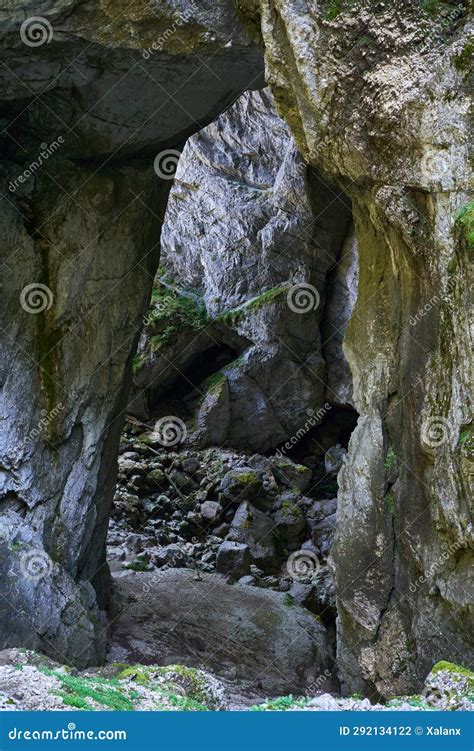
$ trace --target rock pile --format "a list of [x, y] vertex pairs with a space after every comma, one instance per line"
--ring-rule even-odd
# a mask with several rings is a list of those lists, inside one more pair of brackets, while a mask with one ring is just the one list
[[221, 574], [229, 584], [248, 585], [289, 593], [287, 597], [317, 613], [334, 611], [334, 592], [326, 562], [335, 529], [337, 502], [335, 496], [336, 480], [329, 477], [317, 463], [312, 462], [312, 468], [280, 456], [247, 455], [215, 448], [198, 451], [186, 449], [178, 450], [164, 448], [152, 433], [141, 433], [133, 426], [124, 434], [119, 459], [118, 481], [108, 539], [108, 555], [112, 570], [151, 571], [164, 568], [190, 568], [200, 572]]

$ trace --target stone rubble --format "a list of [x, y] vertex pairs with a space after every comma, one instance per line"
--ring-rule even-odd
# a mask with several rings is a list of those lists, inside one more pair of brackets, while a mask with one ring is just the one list
[[165, 568], [189, 568], [205, 573], [219, 573], [231, 584], [240, 583], [285, 592], [298, 591], [299, 573], [288, 568], [290, 555], [300, 555], [308, 560], [310, 581], [305, 581], [305, 606], [317, 613], [333, 608], [334, 594], [331, 577], [326, 563], [334, 533], [337, 501], [323, 496], [332, 485], [334, 496], [337, 489], [335, 481], [326, 476], [326, 484], [321, 483], [324, 457], [315, 470], [280, 456], [247, 455], [220, 449], [192, 450], [178, 447], [164, 448], [155, 441], [152, 432], [144, 432], [132, 423], [123, 434], [119, 458], [118, 480], [108, 537], [108, 558], [113, 573], [126, 570], [149, 571]]

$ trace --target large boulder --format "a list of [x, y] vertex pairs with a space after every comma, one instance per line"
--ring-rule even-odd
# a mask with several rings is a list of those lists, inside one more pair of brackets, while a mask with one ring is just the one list
[[276, 525], [272, 518], [258, 509], [252, 504], [245, 501], [240, 504], [231, 523], [231, 528], [228, 535], [228, 539], [248, 545], [254, 563], [264, 570], [278, 571], [279, 565], [276, 537]]
[[[109, 656], [111, 661], [168, 664], [180, 662], [193, 667], [205, 667], [220, 676], [237, 678], [269, 693], [305, 693], [310, 675], [335, 675], [331, 640], [323, 625], [298, 604], [288, 605], [284, 594], [243, 585], [230, 587], [217, 575], [202, 575], [198, 580], [192, 571], [170, 571], [142, 574], [129, 573], [115, 580], [129, 601], [114, 625]], [[331, 688], [332, 680], [329, 676], [324, 687]]]

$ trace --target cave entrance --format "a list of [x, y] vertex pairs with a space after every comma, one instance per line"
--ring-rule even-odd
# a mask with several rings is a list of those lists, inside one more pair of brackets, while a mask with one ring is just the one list
[[[271, 96], [265, 91], [244, 94], [226, 113], [188, 141], [178, 166], [162, 230], [162, 257], [134, 367], [134, 383], [119, 458], [119, 477], [109, 536], [109, 559], [114, 572], [157, 573], [175, 587], [197, 581], [204, 587], [219, 582], [234, 587], [235, 601], [270, 591], [283, 607], [301, 606], [324, 625], [324, 647], [334, 663], [336, 604], [328, 562], [337, 516], [337, 476], [358, 416], [352, 405], [351, 375], [341, 345], [356, 297], [357, 257], [350, 203], [345, 195], [304, 164], [286, 125], [278, 118]], [[191, 649], [187, 649], [184, 661], [196, 665]]]

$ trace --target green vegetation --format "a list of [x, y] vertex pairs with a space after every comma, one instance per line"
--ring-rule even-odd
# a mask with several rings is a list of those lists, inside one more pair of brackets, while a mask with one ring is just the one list
[[133, 360], [132, 363], [132, 368], [134, 373], [139, 371], [143, 366], [146, 362], [148, 358], [146, 353], [141, 353], [140, 355], [136, 355]]
[[455, 55], [453, 62], [454, 62], [454, 67], [460, 72], [468, 71], [470, 68], [472, 56], [474, 52], [474, 42], [472, 39], [468, 39], [465, 44], [461, 52]]
[[250, 313], [256, 312], [264, 306], [272, 303], [279, 298], [282, 294], [287, 293], [288, 288], [285, 286], [276, 286], [247, 301], [243, 304], [230, 310], [224, 312], [217, 316], [216, 320], [225, 323], [235, 323], [243, 318]]
[[461, 431], [459, 439], [459, 445], [467, 451], [472, 453], [474, 450], [474, 430], [472, 424], [471, 424]]
[[349, 12], [355, 9], [360, 2], [358, 4], [358, 0], [330, 0], [325, 16], [326, 20], [330, 21], [334, 20], [337, 16], [343, 12]]
[[384, 466], [386, 470], [390, 470], [394, 467], [396, 459], [395, 454], [392, 448], [390, 447], [387, 451], [384, 462]]
[[46, 675], [54, 677], [61, 683], [61, 689], [55, 693], [63, 699], [65, 704], [79, 709], [90, 710], [96, 709], [96, 705], [101, 705], [97, 708], [106, 707], [113, 710], [128, 711], [135, 709], [131, 699], [139, 697], [135, 692], [126, 692], [116, 679], [110, 679], [95, 677], [88, 678], [69, 675], [57, 670], [52, 670], [43, 666], [38, 669]]
[[207, 394], [207, 393], [211, 392], [218, 394], [222, 386], [226, 379], [226, 377], [222, 370], [219, 370], [209, 376], [204, 380], [200, 386], [201, 391]]
[[446, 0], [421, 0], [421, 8], [431, 19], [436, 20], [445, 20], [440, 16], [442, 10], [448, 7], [449, 9], [449, 2], [446, 2]]
[[466, 242], [468, 249], [471, 250], [474, 248], [474, 201], [467, 204], [458, 211], [455, 218], [455, 223], [462, 233]]
[[388, 707], [392, 707], [394, 708], [402, 706], [403, 704], [407, 704], [411, 706], [417, 707], [428, 710], [432, 709], [424, 700], [422, 696], [418, 695], [414, 695], [412, 696], [400, 698], [396, 697], [388, 701], [386, 705]]
[[145, 325], [145, 330], [152, 334], [149, 339], [149, 348], [135, 357], [132, 363], [134, 373], [138, 372], [148, 361], [151, 352], [155, 353], [175, 341], [178, 334], [185, 329], [197, 331], [201, 330], [210, 322], [204, 303], [199, 301], [197, 293], [189, 292], [192, 297], [186, 296], [166, 274], [161, 268], [152, 290], [150, 306]]
[[118, 711], [129, 711], [139, 708], [140, 693], [130, 686], [130, 682], [147, 688], [157, 695], [157, 709], [167, 709], [170, 705], [182, 711], [208, 711], [209, 698], [204, 678], [197, 670], [179, 665], [164, 667], [137, 665], [128, 665], [117, 663], [113, 667], [113, 677], [92, 676], [88, 677], [73, 676], [58, 670], [51, 669], [43, 665], [38, 668], [46, 675], [56, 678], [60, 684], [60, 689], [54, 692], [63, 700], [64, 704], [81, 710], [98, 710], [106, 708]]
[[284, 604], [289, 607], [293, 607], [296, 603], [294, 596], [288, 593], [286, 593], [284, 597]]
[[[176, 697], [177, 703], [174, 705], [184, 709], [193, 709], [199, 711], [203, 711], [208, 709], [209, 699], [209, 692], [202, 674], [196, 669], [181, 665], [172, 665], [158, 668], [158, 673], [163, 676], [169, 682], [180, 685], [186, 693], [186, 697]], [[186, 707], [182, 704], [186, 702]]]
[[124, 680], [128, 679], [132, 680], [138, 684], [144, 686], [148, 685], [150, 681], [150, 671], [146, 670], [148, 669], [142, 665], [136, 665], [127, 667], [119, 672], [118, 677], [117, 675], [118, 680]]
[[204, 305], [199, 305], [193, 300], [173, 294], [170, 290], [165, 290], [161, 296], [162, 303], [153, 310], [148, 319], [150, 325], [159, 322], [163, 324], [161, 332], [149, 338], [152, 350], [156, 351], [171, 343], [182, 329], [202, 330], [208, 323], [209, 319]]
[[149, 559], [146, 554], [139, 554], [135, 560], [125, 565], [125, 568], [138, 572], [145, 572], [150, 570]]
[[394, 504], [395, 506], [394, 500], [395, 502], [394, 496], [392, 493], [388, 493], [385, 497], [387, 511], [392, 514], [394, 511]]
[[281, 509], [283, 514], [287, 517], [294, 516], [294, 517], [298, 516], [302, 516], [302, 512], [299, 506], [293, 501], [286, 500], [282, 502]]
[[443, 671], [449, 672], [454, 677], [458, 676], [467, 679], [468, 689], [470, 691], [474, 691], [474, 672], [463, 666], [458, 665], [445, 661], [440, 661], [434, 665], [431, 671], [433, 675]]
[[305, 697], [300, 697], [296, 698], [290, 695], [268, 700], [261, 704], [251, 706], [249, 711], [283, 711], [294, 708], [303, 708], [309, 703], [310, 699]]

